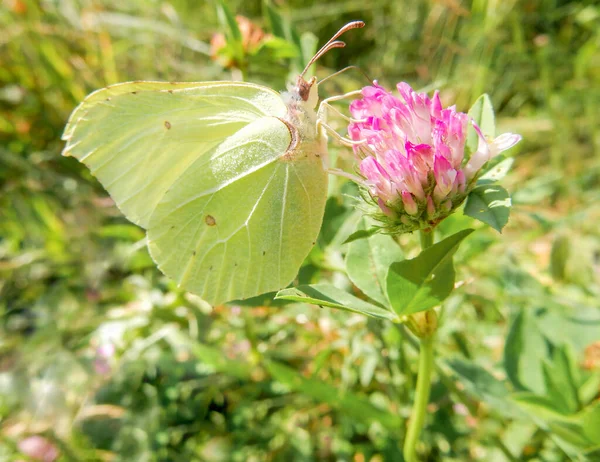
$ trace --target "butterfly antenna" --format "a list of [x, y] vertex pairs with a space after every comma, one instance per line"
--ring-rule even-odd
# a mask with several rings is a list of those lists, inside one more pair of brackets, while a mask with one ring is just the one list
[[336, 72], [325, 77], [321, 80], [318, 83], [319, 86], [329, 79], [337, 76], [349, 70], [354, 69], [360, 72], [362, 76], [363, 76], [368, 80], [369, 84], [373, 84], [373, 81], [369, 76], [363, 69], [358, 66], [354, 65], [350, 65]]
[[322, 56], [332, 49], [335, 48], [342, 48], [346, 46], [345, 42], [341, 41], [330, 41], [320, 49], [311, 59], [305, 68], [301, 75], [302, 77], [311, 65], [315, 62]]
[[300, 75], [300, 77], [303, 77], [310, 67], [315, 62], [322, 56], [329, 51], [334, 48], [341, 48], [345, 46], [345, 43], [341, 41], [337, 41], [336, 39], [346, 32], [352, 29], [361, 28], [365, 26], [365, 23], [362, 21], [352, 21], [344, 26], [324, 45], [321, 48], [311, 59], [306, 66]]

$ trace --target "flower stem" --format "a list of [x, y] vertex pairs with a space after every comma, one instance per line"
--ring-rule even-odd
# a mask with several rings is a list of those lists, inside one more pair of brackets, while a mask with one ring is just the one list
[[427, 249], [427, 248], [432, 246], [433, 244], [433, 231], [425, 231], [421, 230], [420, 233], [420, 241], [422, 250]]
[[[435, 331], [437, 328], [437, 317], [435, 311], [429, 311], [421, 313], [417, 313], [413, 316], [408, 325], [414, 324], [412, 331], [419, 336], [420, 340], [419, 367], [413, 409], [411, 414], [404, 444], [403, 453], [405, 462], [417, 462], [416, 447], [420, 435], [424, 425], [427, 407], [429, 401], [431, 386], [431, 375], [433, 370], [434, 346]], [[433, 245], [433, 231], [426, 231], [420, 230], [420, 239], [422, 250], [425, 250]]]
[[424, 423], [427, 405], [429, 400], [431, 385], [431, 376], [433, 369], [434, 335], [421, 339], [418, 375], [415, 395], [415, 399], [410, 419], [403, 450], [405, 462], [417, 462], [416, 447]]

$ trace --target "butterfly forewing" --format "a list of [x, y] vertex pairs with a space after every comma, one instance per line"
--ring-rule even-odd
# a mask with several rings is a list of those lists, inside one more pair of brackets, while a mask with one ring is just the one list
[[251, 84], [229, 82], [185, 83], [132, 82], [109, 87], [91, 94], [72, 114], [63, 136], [67, 143], [64, 152], [85, 163], [108, 191], [124, 214], [135, 223], [146, 228], [152, 212], [167, 190], [193, 162], [211, 152], [222, 142], [253, 121], [266, 116], [284, 117], [286, 108], [278, 94], [270, 89]]

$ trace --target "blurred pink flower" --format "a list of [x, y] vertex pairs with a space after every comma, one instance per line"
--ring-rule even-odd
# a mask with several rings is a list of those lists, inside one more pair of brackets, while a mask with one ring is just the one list
[[[519, 135], [505, 134], [489, 142], [467, 114], [456, 111], [455, 107], [443, 108], [437, 90], [431, 99], [424, 93], [417, 93], [406, 83], [398, 83], [397, 88], [401, 98], [395, 96], [375, 82], [373, 86], [362, 88], [362, 99], [354, 100], [349, 107], [354, 121], [350, 123], [348, 130], [352, 141], [365, 141], [354, 148], [360, 162], [360, 171], [365, 180], [364, 185], [383, 213], [388, 217], [399, 218], [404, 231], [411, 231], [428, 225], [433, 226], [463, 202], [483, 165], [501, 152], [515, 145], [520, 139]], [[465, 144], [469, 124], [473, 125], [479, 137], [479, 147], [469, 158], [465, 160]]]
[[94, 368], [96, 372], [101, 375], [105, 375], [109, 374], [112, 369], [111, 364], [115, 351], [115, 346], [111, 343], [105, 343], [97, 347], [96, 351], [96, 355], [94, 361]]
[[19, 441], [18, 446], [19, 451], [25, 455], [36, 461], [51, 462], [55, 461], [59, 455], [58, 449], [46, 438], [37, 435], [35, 436], [31, 436]]

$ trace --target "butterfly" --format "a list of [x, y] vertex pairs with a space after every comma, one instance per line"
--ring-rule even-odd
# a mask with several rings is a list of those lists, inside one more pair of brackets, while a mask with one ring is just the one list
[[291, 283], [316, 240], [322, 224], [328, 186], [326, 125], [321, 122], [316, 77], [305, 80], [304, 75], [312, 64], [330, 49], [345, 45], [336, 38], [348, 30], [365, 26], [361, 20], [343, 26], [313, 57], [299, 76], [292, 90], [281, 94], [269, 88], [251, 83], [227, 81], [184, 83], [139, 81], [112, 85], [91, 93], [71, 114], [63, 134], [66, 145], [62, 155], [72, 156], [85, 164], [104, 187], [127, 218], [146, 230], [149, 252], [160, 270], [184, 289], [198, 295], [211, 304], [246, 298], [283, 288]]

